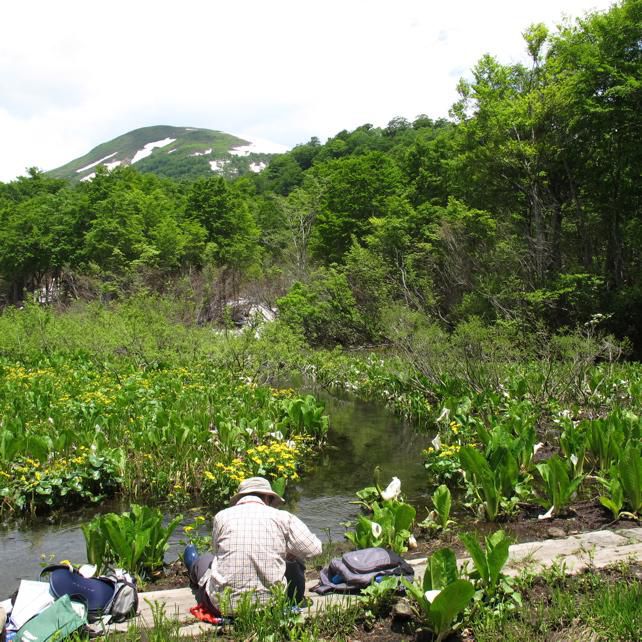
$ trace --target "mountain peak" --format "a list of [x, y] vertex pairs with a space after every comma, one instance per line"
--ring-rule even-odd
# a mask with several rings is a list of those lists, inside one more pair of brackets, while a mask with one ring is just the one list
[[251, 139], [214, 130], [200, 128], [157, 125], [136, 129], [97, 146], [83, 156], [48, 172], [49, 176], [77, 181], [92, 180], [98, 166], [103, 165], [110, 171], [118, 166], [136, 165], [136, 169], [144, 173], [148, 172], [176, 179], [191, 179], [215, 173], [229, 178], [251, 172], [258, 172], [265, 168], [273, 155], [286, 152], [289, 147], [261, 139]]

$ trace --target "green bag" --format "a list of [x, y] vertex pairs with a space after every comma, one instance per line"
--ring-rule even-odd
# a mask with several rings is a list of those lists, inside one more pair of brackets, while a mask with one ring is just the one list
[[[69, 595], [64, 595], [23, 625], [17, 633], [15, 642], [50, 642], [62, 640], [87, 623], [87, 607], [79, 602], [72, 603]], [[82, 615], [78, 614], [74, 607], [81, 607]]]

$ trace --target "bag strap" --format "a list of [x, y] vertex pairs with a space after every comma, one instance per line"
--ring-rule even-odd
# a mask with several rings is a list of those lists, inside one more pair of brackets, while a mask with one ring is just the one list
[[85, 617], [88, 617], [89, 613], [89, 609], [88, 602], [87, 598], [83, 595], [79, 594], [69, 594], [70, 601], [73, 601], [82, 603], [85, 609]]
[[56, 570], [65, 569], [70, 571], [74, 573], [78, 573], [77, 569], [75, 569], [70, 563], [69, 565], [65, 564], [53, 564], [45, 567], [40, 571], [39, 579], [42, 579], [43, 575], [48, 574]]

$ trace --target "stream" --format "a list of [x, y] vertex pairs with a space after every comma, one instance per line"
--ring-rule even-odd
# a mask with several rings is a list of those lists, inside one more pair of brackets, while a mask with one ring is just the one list
[[[418, 433], [410, 426], [378, 404], [362, 402], [348, 396], [333, 395], [317, 390], [314, 394], [325, 403], [330, 422], [327, 447], [313, 466], [297, 484], [288, 486], [286, 509], [296, 514], [324, 541], [342, 541], [345, 530], [344, 523], [355, 518], [360, 508], [354, 503], [356, 491], [372, 484], [375, 466], [381, 467], [380, 482], [384, 488], [394, 475], [401, 479], [404, 498], [417, 507], [419, 517], [433, 489], [428, 487], [420, 453], [430, 440], [427, 435]], [[68, 559], [75, 563], [86, 562], [84, 538], [80, 526], [97, 513], [88, 511], [75, 513], [63, 522], [53, 524], [45, 521], [26, 527], [0, 530], [0, 567], [1, 571], [0, 600], [17, 588], [20, 578], [37, 579], [43, 564]], [[184, 536], [180, 525], [173, 534], [166, 560], [176, 559], [181, 548], [179, 542]], [[118, 512], [128, 507], [118, 501], [101, 505], [100, 512]]]

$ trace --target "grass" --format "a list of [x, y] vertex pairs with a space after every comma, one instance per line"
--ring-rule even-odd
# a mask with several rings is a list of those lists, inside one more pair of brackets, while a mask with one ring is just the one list
[[[283, 592], [276, 591], [272, 601], [263, 606], [257, 606], [249, 600], [241, 603], [232, 626], [216, 627], [204, 626], [205, 632], [188, 639], [200, 641], [215, 638], [238, 641], [255, 640], [290, 640], [302, 642], [311, 642], [317, 640], [347, 640], [358, 631], [363, 620], [363, 610], [358, 604], [351, 604], [347, 606], [331, 605], [316, 614], [296, 613], [291, 611], [291, 605]], [[107, 642], [133, 642], [141, 640], [148, 642], [177, 642], [186, 638], [181, 636], [183, 623], [166, 611], [166, 607], [162, 603], [154, 602], [152, 612], [153, 626], [149, 628], [132, 623], [126, 632], [108, 633], [102, 638]], [[75, 636], [77, 641], [86, 640], [81, 636]]]
[[[497, 608], [497, 604], [480, 608], [465, 617], [459, 634], [448, 638], [452, 642], [459, 640], [518, 642], [566, 641], [605, 642], [638, 640], [642, 624], [642, 596], [641, 567], [621, 565], [597, 572], [588, 572], [579, 576], [567, 577], [555, 570], [521, 580], [524, 599], [522, 608], [511, 611]], [[283, 591], [276, 591], [272, 601], [264, 606], [257, 606], [249, 600], [240, 606], [234, 625], [212, 629], [191, 639], [200, 640], [219, 638], [225, 640], [293, 640], [302, 641], [323, 640], [334, 641], [354, 639], [382, 642], [413, 639], [418, 622], [409, 622], [404, 628], [405, 634], [393, 632], [400, 628], [388, 617], [373, 619], [362, 603], [331, 604], [313, 614], [291, 612], [289, 603]], [[177, 642], [181, 637], [181, 622], [160, 603], [155, 603], [153, 611], [153, 627], [145, 628], [132, 623], [127, 632], [106, 634], [106, 642], [131, 642], [142, 640], [153, 642]]]
[[469, 624], [478, 642], [501, 639], [507, 642], [524, 642], [549, 640], [626, 641], [639, 639], [639, 633], [642, 628], [642, 583], [634, 568], [623, 568], [602, 573], [590, 572], [574, 577], [561, 577], [557, 574], [536, 578], [526, 593], [523, 607], [509, 615], [499, 616], [491, 611], [482, 612]]

